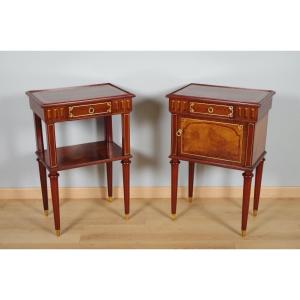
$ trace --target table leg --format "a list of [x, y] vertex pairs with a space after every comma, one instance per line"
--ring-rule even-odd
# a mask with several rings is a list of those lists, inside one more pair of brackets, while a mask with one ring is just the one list
[[[108, 197], [108, 201], [111, 202], [112, 202], [112, 186], [113, 170], [112, 166], [113, 166], [112, 162], [108, 162], [107, 164], [106, 162], [107, 181]], [[112, 117], [113, 116], [106, 116], [104, 117], [105, 131], [105, 139], [107, 143], [111, 143], [113, 140], [112, 118]]]
[[113, 166], [112, 162], [107, 162], [106, 164], [107, 180], [108, 199], [109, 202], [112, 202], [112, 182], [113, 170], [112, 166]]
[[41, 163], [39, 159], [37, 159], [39, 167], [40, 180], [41, 186], [42, 195], [44, 212], [45, 215], [48, 216], [48, 199], [47, 182], [46, 169], [42, 163]]
[[173, 159], [170, 161], [171, 165], [171, 217], [174, 221], [176, 218], [177, 198], [178, 180], [178, 174], [179, 160], [175, 159]]
[[[41, 186], [42, 195], [43, 203], [44, 213], [47, 217], [48, 213], [48, 201], [47, 184], [46, 169], [39, 159], [37, 159], [39, 167], [40, 182]], [[35, 133], [36, 135], [36, 148], [38, 152], [43, 153], [44, 151], [44, 145], [43, 138], [42, 125], [40, 117], [38, 115], [34, 114]]]
[[51, 189], [52, 199], [53, 209], [54, 219], [56, 234], [58, 236], [60, 236], [60, 222], [59, 201], [58, 178], [59, 174], [57, 172], [57, 161], [56, 146], [55, 129], [55, 125], [53, 124], [47, 124], [47, 131], [48, 153], [49, 157], [48, 159], [50, 166], [50, 170], [49, 174]]
[[124, 197], [125, 215], [125, 219], [127, 219], [129, 218], [130, 208], [130, 165], [131, 161], [128, 159], [121, 161], [122, 165], [123, 175], [123, 183]]
[[251, 171], [245, 171], [243, 174], [244, 180], [243, 191], [243, 195], [242, 214], [242, 221], [241, 232], [242, 236], [245, 236], [246, 234], [247, 224], [249, 209], [249, 204], [251, 189], [251, 183], [253, 175], [253, 172]]
[[188, 196], [189, 202], [192, 202], [193, 194], [194, 175], [194, 169], [195, 163], [193, 162], [189, 162], [189, 169], [188, 186]]
[[[125, 218], [128, 219], [129, 218], [130, 206], [129, 208], [130, 194], [130, 159], [125, 159], [121, 161], [122, 165], [123, 173], [123, 182], [124, 196], [125, 214]], [[129, 114], [122, 114], [121, 118], [122, 120], [122, 151], [124, 156], [126, 155], [130, 155], [130, 121]]]
[[262, 178], [264, 161], [265, 161], [265, 158], [262, 159], [262, 160], [256, 168], [255, 179], [254, 198], [253, 212], [253, 216], [257, 216], [259, 203], [261, 187]]
[[58, 236], [60, 236], [60, 218], [59, 199], [58, 180], [58, 176], [60, 175], [56, 172], [50, 172], [49, 175], [51, 187], [52, 202], [53, 208], [54, 219], [56, 234]]

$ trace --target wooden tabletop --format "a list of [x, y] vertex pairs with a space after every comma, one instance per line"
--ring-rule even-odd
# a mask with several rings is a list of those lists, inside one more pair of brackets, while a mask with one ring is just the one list
[[254, 103], [258, 103], [267, 97], [272, 96], [276, 92], [269, 90], [265, 90], [251, 89], [231, 87], [211, 85], [192, 83], [174, 92], [167, 95], [167, 97], [175, 96], [184, 97], [202, 98], [209, 99], [215, 99], [220, 100], [241, 102]]
[[71, 102], [96, 99], [102, 99], [124, 97], [134, 97], [135, 95], [124, 90], [110, 83], [105, 83], [103, 84], [97, 84], [91, 85], [62, 88], [53, 89], [39, 90], [29, 91], [25, 93], [29, 96], [33, 98], [42, 106], [46, 106], [56, 104], [66, 104]]

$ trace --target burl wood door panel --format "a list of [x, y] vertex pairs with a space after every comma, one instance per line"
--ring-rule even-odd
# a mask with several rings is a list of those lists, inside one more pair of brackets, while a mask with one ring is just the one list
[[186, 118], [181, 118], [180, 125], [180, 129], [182, 130], [181, 135], [180, 149], [181, 155], [189, 155], [216, 159], [229, 161], [237, 163], [242, 163], [243, 143], [244, 136], [243, 133], [243, 125], [230, 123]]

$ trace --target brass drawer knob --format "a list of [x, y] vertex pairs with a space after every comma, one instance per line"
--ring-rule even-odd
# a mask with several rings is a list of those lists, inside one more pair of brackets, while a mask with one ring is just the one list
[[89, 110], [89, 114], [93, 114], [95, 111], [96, 110], [92, 107], [90, 107]]
[[211, 107], [208, 107], [208, 113], [213, 113], [214, 111], [213, 107], [209, 106]]
[[176, 133], [176, 134], [179, 138], [181, 136], [183, 131], [181, 130], [183, 129], [178, 129]]

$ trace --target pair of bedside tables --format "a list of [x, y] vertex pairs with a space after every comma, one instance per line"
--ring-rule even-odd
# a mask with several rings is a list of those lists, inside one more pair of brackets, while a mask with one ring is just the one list
[[[74, 168], [102, 163], [106, 163], [108, 199], [112, 201], [112, 161], [122, 161], [125, 217], [129, 217], [130, 181], [130, 120], [129, 115], [132, 110], [132, 99], [135, 95], [109, 83], [102, 84], [55, 89], [28, 91], [30, 106], [33, 111], [36, 137], [36, 152], [39, 169], [44, 211], [48, 215], [48, 202], [46, 169], [48, 170], [50, 181], [54, 219], [56, 234], [60, 236], [60, 221], [58, 181], [59, 171]], [[180, 160], [189, 161], [188, 196], [192, 200], [193, 192], [194, 170], [195, 163], [207, 164], [244, 171], [243, 203], [242, 208], [242, 236], [246, 234], [251, 184], [254, 168], [256, 171], [253, 215], [257, 214], [265, 152], [268, 112], [271, 107], [274, 91], [236, 88], [197, 84], [190, 84], [168, 95], [171, 118], [171, 208], [173, 220], [176, 215], [178, 171]], [[96, 142], [57, 148], [55, 136], [55, 123], [98, 117], [103, 117], [105, 121], [105, 140]], [[121, 115], [122, 123], [122, 147], [113, 142], [112, 127], [112, 115]], [[42, 119], [45, 123], [47, 140], [47, 151], [44, 147], [42, 124]]]

